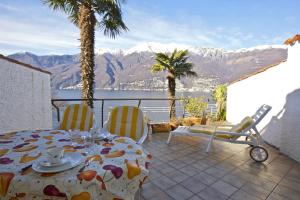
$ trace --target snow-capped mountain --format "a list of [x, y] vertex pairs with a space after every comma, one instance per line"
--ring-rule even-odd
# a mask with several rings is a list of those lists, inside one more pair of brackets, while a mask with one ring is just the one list
[[[287, 55], [287, 51], [286, 46], [278, 45], [269, 45], [231, 51], [217, 48], [208, 48], [194, 47], [186, 45], [168, 44], [163, 44], [152, 42], [148, 43], [143, 43], [129, 49], [122, 50], [118, 49], [114, 50], [108, 49], [103, 49], [96, 51], [95, 62], [95, 72], [96, 76], [95, 80], [97, 88], [143, 89], [145, 88], [160, 89], [165, 87], [165, 73], [152, 74], [149, 69], [154, 62], [155, 57], [154, 53], [161, 52], [170, 52], [177, 48], [178, 50], [189, 49], [189, 61], [194, 63], [194, 69], [198, 74], [198, 78], [194, 79], [183, 78], [178, 83], [181, 88], [206, 89], [213, 85], [220, 83], [229, 82], [263, 67], [280, 61], [286, 59]], [[26, 52], [14, 54], [9, 56], [10, 57], [35, 66], [46, 68], [52, 72], [52, 87], [56, 89], [61, 88], [70, 88], [79, 87], [81, 74], [80, 70], [79, 55], [53, 55], [39, 56]]]
[[227, 51], [227, 53], [240, 53], [254, 51], [259, 50], [274, 49], [286, 49], [289, 47], [286, 45], [259, 45], [261, 46], [257, 46], [249, 48], [242, 48], [237, 50], [231, 51]]
[[188, 49], [189, 52], [201, 56], [205, 57], [210, 56], [217, 56], [224, 57], [228, 55], [229, 54], [242, 53], [260, 50], [275, 49], [287, 49], [287, 45], [263, 45], [247, 48], [243, 48], [235, 50], [227, 50], [220, 48], [200, 47], [196, 47], [192, 46], [173, 43], [164, 44], [155, 42], [149, 42], [147, 43], [141, 43], [131, 48], [127, 49], [114, 49], [104, 48], [98, 49], [97, 54], [101, 55], [106, 53], [115, 54], [119, 54], [128, 55], [134, 53], [140, 53], [144, 52], [159, 53], [159, 52], [168, 53], [172, 52], [175, 49], [180, 50], [184, 50]]

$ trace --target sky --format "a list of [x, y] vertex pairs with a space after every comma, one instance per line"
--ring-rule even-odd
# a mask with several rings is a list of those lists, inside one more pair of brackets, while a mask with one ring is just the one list
[[[96, 50], [101, 49], [128, 49], [143, 43], [156, 42], [164, 44], [172, 43], [200, 47], [207, 47], [222, 48], [228, 50], [233, 50], [261, 45], [281, 44], [288, 38], [300, 33], [300, 25], [299, 21], [300, 15], [300, 0], [294, 0], [128, 0], [122, 6], [123, 18], [130, 31], [123, 33], [115, 39], [108, 38], [98, 29], [96, 33]], [[67, 15], [60, 11], [53, 11], [40, 0], [0, 0], [0, 54], [8, 55], [13, 53], [26, 51], [40, 55], [53, 54], [72, 54], [79, 53], [79, 29], [68, 20]]]

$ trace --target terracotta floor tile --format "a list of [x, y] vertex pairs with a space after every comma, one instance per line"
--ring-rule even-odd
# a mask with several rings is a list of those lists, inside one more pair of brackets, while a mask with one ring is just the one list
[[240, 145], [232, 144], [216, 141], [213, 145], [213, 149], [211, 153], [207, 154], [205, 150], [208, 140], [200, 137], [187, 137], [183, 136], [174, 137], [169, 145], [165, 143], [169, 134], [163, 133], [158, 133], [152, 135], [142, 146], [153, 155], [153, 162], [151, 163], [149, 179], [143, 186], [141, 193], [141, 200], [172, 200], [176, 199], [209, 200], [220, 200], [224, 199], [237, 200], [256, 200], [260, 199], [277, 200], [285, 199], [300, 200], [300, 164], [288, 157], [278, 152], [278, 150], [270, 146], [266, 145], [270, 155], [269, 159], [263, 164], [255, 163], [249, 156], [249, 147], [245, 145]]

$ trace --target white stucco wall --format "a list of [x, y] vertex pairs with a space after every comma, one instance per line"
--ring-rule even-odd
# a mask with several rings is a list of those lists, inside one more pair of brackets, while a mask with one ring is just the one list
[[52, 128], [52, 120], [50, 84], [50, 74], [49, 74], [14, 63], [4, 59], [0, 58], [0, 133], [12, 131], [24, 130], [48, 129]]
[[288, 47], [288, 57], [287, 61], [270, 68], [265, 71], [252, 76], [232, 84], [228, 86], [227, 107], [227, 120], [230, 122], [235, 123], [239, 122], [242, 118], [248, 115], [250, 116], [263, 104], [267, 104], [272, 106], [272, 110], [259, 125], [259, 129], [261, 130], [265, 141], [279, 148], [284, 153], [300, 162], [300, 108], [299, 104], [300, 100], [300, 81], [299, 77], [300, 71], [300, 45], [298, 41], [296, 44]]

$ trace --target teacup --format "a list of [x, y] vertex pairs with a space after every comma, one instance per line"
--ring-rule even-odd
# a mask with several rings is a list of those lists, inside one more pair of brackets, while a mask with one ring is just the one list
[[63, 157], [64, 157], [64, 148], [62, 147], [56, 147], [58, 148], [54, 148], [47, 151], [47, 157], [49, 162], [53, 163], [57, 163], [61, 162]]

